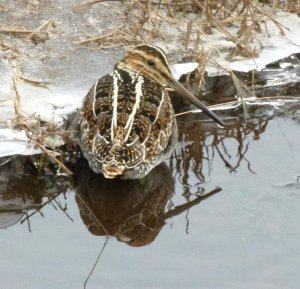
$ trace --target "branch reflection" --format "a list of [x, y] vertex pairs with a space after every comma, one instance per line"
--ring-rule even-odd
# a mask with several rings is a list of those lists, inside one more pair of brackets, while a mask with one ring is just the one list
[[188, 188], [191, 184], [189, 180], [192, 174], [197, 178], [200, 183], [205, 182], [208, 176], [213, 169], [213, 163], [216, 158], [220, 159], [226, 169], [230, 172], [236, 172], [243, 163], [251, 173], [255, 173], [251, 165], [251, 159], [247, 159], [247, 153], [250, 148], [251, 142], [258, 140], [265, 131], [268, 125], [270, 118], [261, 118], [257, 117], [248, 122], [237, 122], [222, 129], [219, 129], [207, 123], [196, 119], [192, 121], [178, 121], [179, 131], [179, 139], [187, 145], [177, 149], [170, 160], [170, 166], [185, 187]]
[[24, 223], [26, 220], [30, 231], [31, 230], [29, 220], [31, 216], [37, 213], [42, 214], [42, 209], [49, 204], [64, 211], [66, 209], [62, 207], [62, 205], [56, 202], [57, 196], [66, 191], [68, 187], [68, 185], [65, 179], [54, 174], [55, 169], [52, 163], [47, 166], [41, 166], [45, 161], [45, 156], [41, 155], [34, 156], [13, 156], [6, 158], [0, 158], [0, 228], [6, 228], [19, 222]]

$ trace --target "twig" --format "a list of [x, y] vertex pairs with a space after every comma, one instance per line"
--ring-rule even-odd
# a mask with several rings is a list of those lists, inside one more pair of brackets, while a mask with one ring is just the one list
[[32, 30], [28, 30], [16, 28], [10, 28], [0, 27], [0, 33], [6, 33], [21, 34], [29, 34], [33, 32]]
[[29, 40], [30, 40], [34, 35], [35, 34], [39, 32], [40, 32], [40, 30], [44, 28], [44, 27], [48, 25], [49, 28], [53, 23], [54, 21], [51, 19], [50, 19], [46, 21], [41, 25], [37, 28], [24, 39]]
[[[252, 96], [250, 99], [245, 98], [244, 100], [239, 100], [226, 102], [208, 106], [209, 109], [221, 107], [225, 105], [239, 105], [243, 103], [244, 102], [248, 102], [252, 100], [253, 100]], [[259, 100], [276, 99], [284, 100], [288, 100], [291, 99], [291, 100], [295, 100], [299, 101], [299, 97], [289, 96], [280, 97], [276, 96], [269, 96], [267, 97], [260, 97], [255, 100]], [[195, 109], [193, 110], [192, 110], [175, 114], [175, 118], [176, 117], [184, 115], [191, 113], [199, 113], [203, 111], [199, 109]]]
[[[26, 216], [27, 224], [29, 232], [32, 232], [29, 218], [28, 217], [28, 212], [26, 212]], [[21, 223], [22, 223], [22, 222], [21, 221]]]
[[14, 98], [5, 98], [7, 99], [2, 99], [1, 98], [0, 103], [2, 102], [6, 102], [11, 101], [16, 99]]
[[[78, 13], [82, 11], [90, 8], [95, 4], [103, 2], [112, 1], [118, 2], [122, 2], [122, 0], [94, 0], [96, 1], [85, 2], [79, 5], [72, 8], [72, 11], [76, 13]], [[151, 5], [160, 6], [180, 6], [193, 5], [192, 2], [186, 1], [175, 3], [168, 3], [170, 2], [165, 3], [157, 2], [152, 2], [151, 0]], [[139, 3], [143, 4], [147, 4], [149, 0], [139, 0]]]
[[187, 49], [189, 43], [192, 30], [193, 21], [192, 23], [191, 19], [187, 24], [187, 29], [185, 39], [185, 49]]
[[80, 201], [85, 207], [93, 217], [94, 217], [99, 229], [103, 230], [103, 231], [108, 237], [109, 233], [107, 230], [97, 217], [91, 209], [83, 199], [80, 195], [80, 193], [79, 195], [73, 187], [72, 190], [73, 190]]
[[106, 239], [98, 256], [97, 257], [97, 258], [91, 270], [84, 283], [84, 289], [88, 288], [87, 287], [87, 284], [97, 265], [100, 258], [101, 257], [104, 250], [105, 249], [108, 242], [108, 236], [106, 236]]
[[31, 139], [45, 154], [53, 160], [60, 166], [62, 167], [64, 171], [71, 175], [74, 173], [69, 169], [59, 160], [54, 156], [51, 154], [56, 152], [52, 151], [50, 151], [45, 148], [46, 147], [41, 144], [36, 140], [32, 138]]
[[49, 82], [42, 82], [28, 79], [21, 76], [19, 76], [18, 80], [20, 80], [25, 83], [28, 84], [38, 87], [46, 89], [50, 91], [50, 90], [47, 86], [48, 83], [49, 85]]
[[55, 198], [54, 201], [62, 212], [67, 216], [67, 218], [73, 222], [74, 222], [74, 219], [67, 213], [65, 209], [63, 209], [61, 203], [60, 205], [60, 201], [59, 203]]
[[63, 192], [58, 192], [60, 193], [53, 194], [55, 195], [50, 198], [44, 203], [35, 210], [35, 211], [28, 215], [27, 213], [26, 216], [23, 220], [21, 220], [20, 224], [22, 224], [27, 220], [37, 213], [41, 213], [41, 209], [47, 205], [53, 200], [61, 194]]
[[97, 41], [101, 40], [110, 36], [113, 36], [115, 32], [110, 32], [104, 35], [99, 36], [86, 39], [82, 40], [76, 41], [73, 43], [80, 44], [88, 43], [90, 42]]
[[3, 40], [0, 41], [0, 46], [1, 46], [6, 49], [12, 50], [18, 53], [19, 53], [18, 49], [13, 45], [10, 43], [6, 42]]
[[20, 95], [17, 88], [15, 79], [13, 77], [12, 79], [13, 83], [13, 87], [15, 91], [15, 95], [16, 93], [14, 100], [14, 108], [17, 120], [18, 119], [20, 118]]
[[[78, 13], [89, 8], [95, 4], [105, 1], [110, 1], [108, 0], [97, 0], [93, 1], [85, 2], [79, 5], [72, 8], [72, 11], [76, 13]], [[113, 1], [120, 1], [118, 0], [110, 0]]]

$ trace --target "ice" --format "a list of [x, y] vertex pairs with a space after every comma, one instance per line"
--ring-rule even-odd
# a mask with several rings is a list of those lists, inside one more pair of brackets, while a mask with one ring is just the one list
[[179, 64], [175, 64], [171, 66], [171, 71], [174, 77], [178, 80], [181, 76], [186, 74], [195, 70], [199, 65], [198, 63], [181, 63]]
[[40, 149], [32, 145], [29, 141], [24, 130], [17, 131], [17, 130], [10, 129], [6, 128], [0, 128], [0, 157], [8, 156], [17, 154], [26, 155], [31, 155], [41, 153]]
[[[250, 58], [241, 60], [237, 60], [233, 62], [226, 61], [224, 58], [216, 62], [221, 66], [229, 70], [229, 69], [238, 71], [247, 72], [255, 69], [260, 70], [266, 67], [267, 64], [277, 61], [292, 54], [300, 52], [300, 35], [299, 31], [300, 27], [300, 19], [297, 15], [285, 12], [278, 12], [275, 19], [287, 29], [283, 28], [285, 35], [282, 36], [277, 26], [270, 20], [266, 20], [266, 31], [262, 34], [257, 33], [257, 38], [261, 45], [261, 50], [256, 58]], [[216, 74], [218, 72], [215, 67], [209, 66], [208, 72], [212, 75]]]

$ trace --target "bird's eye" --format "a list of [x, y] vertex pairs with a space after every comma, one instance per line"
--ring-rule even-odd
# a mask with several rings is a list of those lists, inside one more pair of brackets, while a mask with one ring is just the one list
[[148, 61], [147, 59], [147, 65], [153, 67], [155, 66], [155, 64], [154, 60], [149, 59]]

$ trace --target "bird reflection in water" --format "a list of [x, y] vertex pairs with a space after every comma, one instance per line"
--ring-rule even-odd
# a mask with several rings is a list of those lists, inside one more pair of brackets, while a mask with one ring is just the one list
[[[55, 174], [56, 168], [49, 164], [41, 169], [41, 165], [44, 161], [42, 156], [15, 156], [0, 164], [0, 228], [6, 228], [20, 222], [26, 222], [31, 232], [30, 218], [38, 213], [42, 213], [43, 208], [49, 205], [59, 209], [71, 220], [73, 219], [67, 209], [68, 196], [67, 192], [69, 187], [73, 187], [82, 220], [92, 234], [102, 236], [107, 235], [114, 236], [119, 240], [133, 246], [141, 246], [151, 243], [157, 236], [167, 220], [185, 211], [218, 192], [220, 188], [204, 195], [196, 196], [193, 200], [179, 206], [166, 209], [174, 193], [174, 181], [169, 167], [164, 163], [154, 168], [148, 176], [140, 180], [106, 180], [102, 175], [96, 174], [90, 169], [85, 159], [80, 159], [71, 167], [75, 174], [70, 177], [62, 176]], [[63, 193], [65, 205], [56, 199]]]
[[[243, 164], [251, 171], [251, 159], [247, 159], [247, 153], [251, 147], [251, 141], [257, 141], [266, 130], [269, 120], [265, 118], [253, 117], [252, 121], [247, 123], [237, 123], [224, 129], [220, 132], [196, 119], [187, 121], [178, 121], [179, 127], [179, 139], [190, 143], [176, 150], [170, 160], [169, 165], [163, 164], [154, 169], [147, 177], [141, 180], [117, 180], [111, 181], [93, 173], [84, 160], [78, 160], [74, 167], [69, 167], [75, 172], [72, 177], [56, 175], [56, 169], [53, 164], [44, 166], [45, 158], [41, 156], [21, 157], [11, 157], [9, 161], [0, 167], [0, 175], [3, 179], [2, 186], [0, 181], [0, 210], [5, 210], [5, 214], [16, 214], [16, 206], [11, 209], [7, 207], [7, 199], [15, 203], [15, 195], [24, 202], [34, 199], [33, 204], [26, 208], [21, 204], [19, 217], [14, 216], [14, 224], [26, 213], [26, 220], [49, 204], [51, 205], [60, 194], [66, 192], [71, 183], [77, 195], [76, 200], [78, 204], [83, 221], [90, 232], [96, 235], [110, 235], [133, 246], [141, 246], [153, 241], [165, 223], [167, 219], [182, 213], [215, 193], [214, 191], [203, 196], [192, 196], [190, 188], [199, 188], [206, 180], [209, 173], [213, 168], [213, 160], [218, 156], [224, 164], [225, 169], [230, 172], [238, 170]], [[179, 180], [182, 185], [181, 190], [186, 202], [180, 206], [169, 209], [174, 192], [174, 178]], [[38, 200], [32, 197], [32, 192], [38, 192]], [[66, 214], [66, 210], [62, 207], [62, 211]], [[234, 139], [235, 146], [231, 146]]]
[[167, 204], [170, 202], [174, 192], [174, 183], [171, 171], [167, 165], [163, 163], [156, 167], [142, 180], [111, 180], [105, 179], [102, 175], [96, 174], [89, 168], [88, 164], [85, 160], [81, 160], [75, 171], [74, 178], [74, 188], [76, 191], [76, 201], [79, 207], [82, 220], [90, 232], [95, 235], [101, 236], [108, 235], [116, 237], [120, 241], [125, 242], [131, 246], [142, 246], [151, 243], [156, 237], [164, 225], [166, 220], [183, 212], [211, 196], [220, 191], [220, 189], [215, 190], [202, 196], [198, 196], [193, 200], [169, 210], [166, 211]]
[[[10, 161], [0, 166], [0, 175], [3, 180], [2, 184], [0, 179], [0, 210], [5, 210], [5, 214], [16, 214], [16, 206], [11, 209], [7, 207], [7, 199], [16, 204], [15, 195], [24, 202], [34, 199], [33, 204], [25, 208], [21, 203], [20, 214], [18, 218], [14, 217], [15, 223], [26, 213], [26, 220], [49, 204], [51, 205], [60, 194], [66, 192], [71, 183], [77, 195], [76, 200], [79, 207], [81, 216], [89, 231], [96, 235], [110, 235], [133, 246], [140, 246], [152, 242], [161, 230], [167, 219], [182, 213], [215, 193], [214, 191], [203, 196], [194, 196], [191, 192], [191, 188], [198, 190], [207, 179], [210, 172], [213, 168], [213, 161], [217, 156], [223, 163], [226, 171], [234, 172], [244, 165], [252, 172], [251, 159], [247, 159], [247, 154], [251, 147], [251, 142], [258, 140], [265, 131], [266, 131], [270, 118], [254, 117], [256, 111], [252, 111], [252, 122], [242, 123], [238, 122], [220, 131], [194, 117], [186, 121], [179, 118], [179, 139], [188, 144], [176, 150], [170, 160], [169, 165], [163, 164], [154, 169], [148, 176], [141, 180], [117, 180], [111, 181], [93, 173], [84, 160], [79, 160], [69, 168], [75, 172], [73, 176], [62, 176], [56, 175], [57, 169], [53, 163], [44, 165], [46, 157], [40, 156], [21, 157], [21, 156], [10, 157]], [[181, 189], [185, 204], [177, 207], [171, 207], [174, 190], [174, 179], [179, 180], [182, 185]], [[38, 192], [38, 199], [32, 197], [32, 192]], [[66, 210], [62, 207], [62, 211], [66, 214]]]

